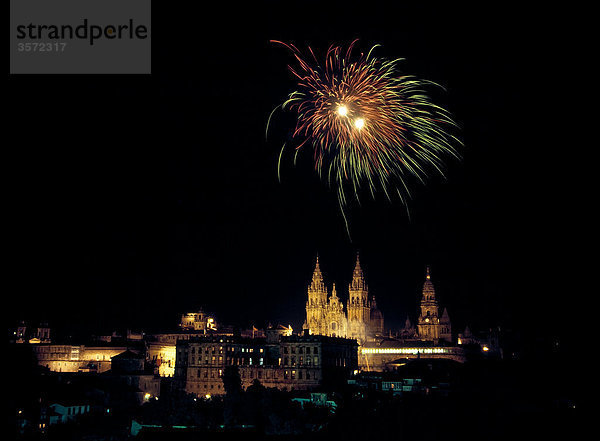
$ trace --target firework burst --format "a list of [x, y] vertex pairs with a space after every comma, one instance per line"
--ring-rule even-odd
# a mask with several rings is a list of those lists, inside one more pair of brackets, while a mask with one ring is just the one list
[[[275, 108], [269, 119], [267, 129], [274, 112], [279, 108], [297, 113], [297, 122], [291, 138], [296, 141], [296, 155], [305, 145], [312, 145], [314, 153], [314, 166], [320, 176], [326, 176], [330, 184], [335, 187], [340, 207], [348, 228], [344, 208], [347, 204], [346, 192], [351, 191], [357, 200], [360, 188], [367, 187], [373, 199], [378, 188], [389, 198], [395, 193], [404, 204], [410, 195], [406, 179], [411, 175], [423, 183], [431, 171], [444, 175], [442, 157], [448, 154], [458, 158], [456, 147], [462, 143], [447, 130], [456, 126], [447, 111], [432, 103], [425, 90], [432, 82], [401, 74], [397, 65], [402, 59], [388, 60], [372, 57], [375, 46], [366, 54], [355, 58], [351, 55], [356, 39], [345, 52], [340, 46], [330, 46], [322, 65], [309, 47], [312, 62], [308, 62], [294, 45], [272, 40], [291, 50], [300, 67], [287, 66], [298, 82], [296, 91], [292, 92], [284, 103]], [[279, 165], [285, 147], [285, 143], [281, 151]]]

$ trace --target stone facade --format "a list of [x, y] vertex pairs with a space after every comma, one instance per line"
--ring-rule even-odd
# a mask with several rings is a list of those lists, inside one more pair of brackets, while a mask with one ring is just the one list
[[227, 366], [237, 366], [244, 389], [257, 380], [264, 386], [290, 390], [310, 390], [320, 385], [329, 378], [347, 378], [358, 365], [356, 342], [348, 339], [311, 335], [281, 336], [277, 342], [270, 342], [265, 338], [250, 339], [239, 337], [206, 337], [177, 342], [175, 381], [178, 387], [186, 392], [201, 396], [225, 393], [222, 378]]
[[108, 345], [100, 346], [72, 345], [45, 344], [30, 345], [39, 365], [47, 368], [51, 371], [58, 372], [79, 372], [92, 371], [100, 373], [111, 369], [111, 358], [126, 351], [129, 347]]
[[422, 298], [420, 304], [420, 314], [418, 320], [417, 329], [418, 335], [421, 340], [433, 341], [444, 340], [449, 342], [452, 340], [451, 331], [451, 324], [447, 310], [444, 308], [440, 315], [440, 307], [436, 299], [435, 290], [431, 281], [430, 270], [427, 266], [426, 278], [422, 292]]
[[202, 310], [196, 312], [186, 313], [182, 315], [180, 324], [180, 328], [185, 331], [200, 331], [204, 333], [217, 330], [217, 325], [216, 321], [214, 317], [206, 313]]
[[368, 289], [360, 263], [358, 254], [352, 280], [348, 289], [349, 294], [347, 308], [347, 314], [344, 310], [344, 303], [339, 299], [334, 283], [329, 297], [317, 257], [316, 265], [308, 291], [308, 299], [306, 305], [306, 319], [302, 329], [308, 330], [310, 334], [349, 338], [357, 340], [360, 345], [373, 339], [378, 335], [383, 333], [383, 314], [377, 308], [374, 297], [369, 298]]

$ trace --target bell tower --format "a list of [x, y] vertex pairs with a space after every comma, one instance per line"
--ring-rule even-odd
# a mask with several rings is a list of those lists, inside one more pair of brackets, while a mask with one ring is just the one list
[[316, 265], [313, 274], [312, 278], [311, 283], [308, 289], [308, 303], [315, 306], [321, 306], [327, 304], [327, 293], [322, 273], [320, 268], [318, 255], [316, 261]]
[[327, 292], [319, 263], [319, 259], [317, 255], [316, 263], [311, 282], [308, 288], [308, 299], [306, 305], [306, 318], [305, 329], [309, 329], [311, 334], [323, 334], [326, 332], [325, 319], [325, 313], [327, 305]]
[[419, 337], [423, 340], [436, 340], [440, 338], [440, 329], [439, 306], [436, 298], [434, 286], [431, 281], [430, 269], [428, 265], [426, 272], [426, 279], [423, 286], [422, 297], [420, 304], [420, 314], [417, 327]]
[[348, 313], [348, 337], [357, 339], [361, 343], [365, 341], [367, 336], [367, 330], [370, 323], [371, 307], [368, 295], [368, 289], [360, 263], [360, 258], [358, 252], [352, 280], [349, 286]]

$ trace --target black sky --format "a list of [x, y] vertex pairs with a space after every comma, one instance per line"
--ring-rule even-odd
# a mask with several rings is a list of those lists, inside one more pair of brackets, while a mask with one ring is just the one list
[[[285, 9], [249, 4], [241, 9], [231, 3], [218, 10], [153, 4], [153, 74], [149, 76], [17, 76], [8, 77], [9, 95], [6, 217], [9, 257], [7, 284], [12, 302], [8, 319], [44, 317], [57, 327], [107, 331], [122, 325], [150, 330], [174, 328], [181, 312], [204, 307], [228, 323], [263, 325], [269, 321], [301, 326], [307, 287], [318, 252], [327, 283], [335, 283], [344, 298], [358, 250], [369, 285], [390, 326], [400, 325], [408, 315], [414, 318], [426, 264], [431, 265], [436, 290], [458, 328], [502, 325], [547, 334], [562, 333], [574, 323], [573, 292], [577, 290], [581, 258], [575, 248], [582, 234], [577, 215], [581, 200], [576, 145], [581, 145], [575, 85], [585, 83], [580, 64], [586, 40], [574, 33], [581, 13], [515, 8], [504, 3], [482, 9], [421, 7], [345, 3], [325, 8], [309, 1]], [[287, 68], [291, 54], [268, 41], [275, 38], [324, 51], [332, 43], [345, 44], [358, 37], [363, 51], [379, 42], [381, 56], [406, 58], [404, 72], [437, 82], [447, 89], [435, 98], [455, 115], [466, 147], [463, 162], [449, 161], [446, 180], [434, 178], [427, 186], [416, 186], [409, 206], [410, 220], [401, 204], [386, 202], [382, 197], [351, 210], [352, 243], [348, 239], [333, 194], [314, 175], [308, 162], [294, 168], [284, 163], [282, 182], [277, 181], [277, 156], [293, 120], [280, 114], [267, 142], [263, 135], [268, 115], [295, 86]]]

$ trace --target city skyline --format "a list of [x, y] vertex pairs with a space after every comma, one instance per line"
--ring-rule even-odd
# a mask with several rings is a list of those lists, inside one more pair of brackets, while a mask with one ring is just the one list
[[[587, 339], [594, 266], [582, 251], [593, 252], [591, 223], [593, 162], [591, 76], [593, 13], [575, 6], [383, 2], [258, 2], [210, 4], [138, 1], [112, 5], [80, 2], [63, 10], [52, 1], [28, 5], [21, 21], [11, 0], [11, 27], [67, 28], [74, 22], [82, 32], [105, 32], [100, 38], [51, 38], [51, 44], [11, 35], [11, 60], [38, 61], [46, 73], [65, 67], [120, 72], [137, 59], [144, 74], [9, 74], [5, 163], [6, 274], [9, 381], [9, 429], [17, 439], [305, 439], [326, 440], [441, 439], [445, 440], [566, 439], [583, 431], [588, 413]], [[148, 31], [142, 39], [115, 38], [115, 29], [138, 22]], [[105, 61], [97, 53], [107, 48]]]
[[[299, 7], [292, 15], [268, 6], [255, 22], [244, 20], [244, 14], [220, 16], [218, 34], [202, 26], [181, 26], [178, 33], [198, 42], [198, 52], [177, 44], [176, 35], [153, 41], [153, 76], [12, 77], [10, 127], [26, 136], [29, 149], [11, 149], [9, 179], [15, 185], [9, 200], [12, 228], [8, 274], [16, 290], [7, 314], [13, 320], [44, 315], [58, 326], [76, 328], [170, 326], [181, 311], [200, 305], [220, 312], [226, 322], [291, 320], [301, 325], [305, 286], [317, 253], [329, 278], [347, 284], [355, 251], [361, 251], [370, 285], [382, 308], [398, 312], [398, 327], [404, 315], [414, 310], [425, 265], [433, 267], [440, 296], [458, 322], [468, 318], [483, 325], [513, 325], [533, 334], [543, 334], [527, 315], [533, 308], [546, 318], [552, 333], [564, 333], [576, 307], [563, 297], [578, 274], [574, 254], [578, 231], [574, 214], [580, 196], [570, 179], [569, 157], [560, 156], [563, 167], [556, 173], [555, 154], [573, 141], [574, 114], [564, 113], [556, 126], [553, 109], [569, 107], [567, 97], [554, 95], [554, 51], [560, 52], [563, 63], [577, 63], [579, 52], [546, 22], [522, 10], [518, 16], [507, 9], [471, 20], [467, 7], [445, 7], [430, 15], [425, 8], [404, 9], [402, 14], [382, 14], [379, 7], [363, 15], [334, 6], [322, 8], [318, 17]], [[425, 186], [415, 185], [407, 208], [380, 198], [349, 207], [352, 242], [348, 238], [332, 192], [311, 173], [310, 163], [282, 164], [281, 183], [277, 178], [277, 162], [284, 130], [276, 125], [265, 142], [265, 126], [271, 110], [293, 86], [292, 78], [284, 72], [289, 56], [268, 42], [276, 38], [323, 51], [331, 44], [348, 42], [358, 37], [360, 51], [380, 42], [383, 56], [406, 58], [402, 68], [445, 87], [434, 97], [456, 117], [465, 146], [463, 161], [447, 161], [446, 180], [433, 178]], [[51, 103], [54, 111], [39, 121], [39, 130], [31, 131], [25, 115], [31, 102]], [[166, 20], [175, 14], [156, 5], [155, 19]], [[62, 123], [70, 130], [56, 133]]]

